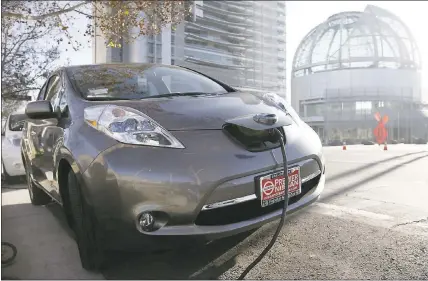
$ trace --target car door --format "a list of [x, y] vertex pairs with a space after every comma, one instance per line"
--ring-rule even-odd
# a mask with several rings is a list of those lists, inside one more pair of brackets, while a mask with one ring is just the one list
[[[27, 119], [27, 122], [26, 122], [22, 131], [22, 145], [21, 143], [22, 150], [25, 156], [26, 165], [26, 169], [28, 169], [32, 175], [33, 179], [39, 184], [39, 181], [43, 181], [43, 177], [39, 176], [42, 174], [38, 170], [38, 166], [39, 159], [41, 152], [41, 148], [39, 143], [38, 134], [39, 129], [41, 124], [42, 124], [41, 120]], [[49, 80], [48, 78], [37, 95], [37, 100], [43, 100], [45, 96]]]
[[49, 178], [50, 184], [50, 193], [58, 202], [62, 202], [59, 191], [59, 186], [57, 180], [57, 174], [56, 176], [58, 161], [59, 163], [58, 156], [61, 148], [64, 142], [64, 135], [71, 123], [71, 118], [67, 102], [67, 92], [64, 81], [63, 77], [61, 72], [61, 89], [52, 96], [51, 101], [53, 110], [57, 113], [58, 118], [55, 126], [49, 126], [48, 131], [50, 139], [49, 144], [49, 153], [50, 161], [46, 162], [50, 165], [46, 167], [49, 174], [53, 176]]
[[[28, 139], [30, 154], [31, 173], [35, 181], [45, 189], [45, 190], [53, 195], [54, 191], [52, 184], [53, 178], [52, 168], [53, 142], [53, 134], [58, 123], [58, 118], [50, 118], [48, 119], [32, 119], [28, 120], [26, 136]], [[62, 83], [60, 73], [54, 73], [49, 79], [46, 85], [46, 91], [39, 94], [38, 100], [49, 100], [53, 104], [58, 97], [62, 87]]]
[[[1, 160], [2, 168], [3, 170], [4, 166], [4, 163], [6, 158], [8, 158], [7, 152], [11, 149], [9, 149], [10, 144], [7, 140], [7, 133], [6, 135], [7, 130], [6, 129], [9, 125], [10, 114], [5, 121], [2, 127], [1, 136], [2, 136], [1, 147]], [[4, 171], [2, 170], [2, 174]]]

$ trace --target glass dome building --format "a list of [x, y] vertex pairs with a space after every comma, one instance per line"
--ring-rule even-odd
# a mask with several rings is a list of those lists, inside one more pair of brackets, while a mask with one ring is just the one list
[[333, 15], [310, 31], [302, 40], [294, 56], [291, 79], [291, 96], [292, 104], [306, 122], [314, 128], [325, 142], [335, 140], [359, 142], [366, 140], [373, 140], [373, 130], [376, 125], [375, 112], [389, 116], [389, 140], [398, 140], [411, 141], [412, 138], [427, 137], [428, 127], [422, 132], [414, 126], [425, 126], [428, 122], [422, 110], [422, 103], [420, 76], [421, 62], [418, 47], [408, 27], [396, 16], [381, 8], [370, 5], [362, 12], [344, 12]]

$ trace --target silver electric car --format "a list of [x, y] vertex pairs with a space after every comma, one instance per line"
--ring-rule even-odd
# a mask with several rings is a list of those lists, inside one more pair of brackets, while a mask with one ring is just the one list
[[39, 93], [38, 100], [28, 104], [26, 110], [27, 120], [23, 129], [22, 158], [25, 167], [32, 204], [41, 205], [54, 200], [62, 206], [70, 225], [75, 232], [83, 268], [95, 269], [102, 264], [103, 252], [110, 248], [119, 249], [134, 248], [149, 249], [177, 243], [178, 239], [207, 241], [251, 230], [276, 219], [281, 215], [284, 193], [283, 161], [279, 141], [273, 137], [272, 128], [278, 128], [283, 132], [288, 162], [289, 214], [318, 200], [325, 183], [325, 164], [322, 154], [322, 146], [318, 135], [304, 122], [284, 99], [273, 93], [257, 93], [238, 90], [203, 74], [186, 68], [151, 64], [106, 64], [64, 67], [51, 75]]

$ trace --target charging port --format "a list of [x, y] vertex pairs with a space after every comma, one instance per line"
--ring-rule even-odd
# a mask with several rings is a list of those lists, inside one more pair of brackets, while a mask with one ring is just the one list
[[223, 126], [223, 130], [234, 142], [243, 147], [247, 150], [251, 152], [259, 152], [274, 149], [280, 147], [281, 144], [276, 134], [275, 129], [279, 129], [283, 133], [282, 127], [277, 128], [273, 128], [262, 130], [255, 130], [243, 127], [238, 125], [232, 124], [227, 124]]

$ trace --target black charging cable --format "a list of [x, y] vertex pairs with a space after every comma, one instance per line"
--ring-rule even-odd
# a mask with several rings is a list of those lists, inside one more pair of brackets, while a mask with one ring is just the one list
[[247, 267], [242, 273], [237, 280], [243, 280], [248, 273], [258, 264], [269, 251], [272, 247], [276, 241], [284, 224], [286, 216], [286, 212], [288, 207], [288, 201], [289, 197], [288, 190], [288, 169], [286, 152], [285, 147], [285, 137], [278, 128], [274, 128], [275, 131], [279, 139], [283, 158], [284, 177], [285, 183], [284, 181], [285, 189], [285, 196], [282, 212], [281, 218], [277, 228], [270, 242], [267, 246], [255, 260], [249, 265]]

